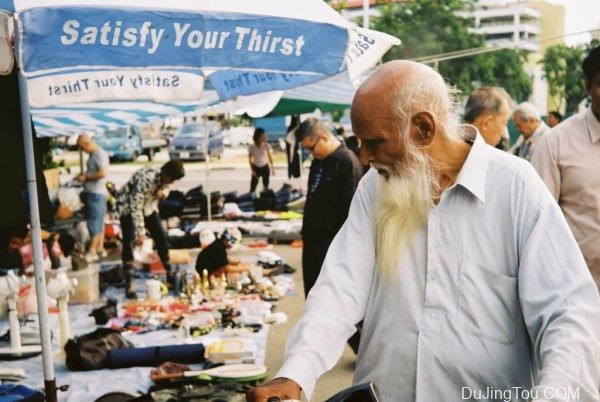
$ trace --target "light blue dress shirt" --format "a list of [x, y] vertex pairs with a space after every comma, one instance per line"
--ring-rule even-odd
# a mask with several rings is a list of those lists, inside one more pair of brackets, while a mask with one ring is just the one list
[[485, 144], [484, 140], [472, 130], [476, 139], [454, 185], [444, 192], [438, 206], [433, 209], [399, 262], [394, 280], [380, 280], [375, 271], [375, 208], [380, 177], [373, 168], [365, 175], [355, 194], [348, 219], [332, 243], [317, 283], [309, 294], [304, 314], [290, 335], [285, 362], [276, 376], [291, 378], [300, 384], [309, 400], [319, 376], [334, 366], [357, 323], [364, 319], [354, 383], [371, 381], [377, 384], [384, 401], [454, 402], [463, 400], [518, 401], [532, 399], [600, 401], [600, 297], [579, 249], [557, 204], [529, 163]]

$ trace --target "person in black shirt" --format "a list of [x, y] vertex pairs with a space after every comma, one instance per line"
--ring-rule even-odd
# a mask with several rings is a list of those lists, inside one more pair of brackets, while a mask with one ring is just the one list
[[343, 139], [344, 143], [348, 149], [352, 151], [358, 158], [360, 150], [360, 146], [358, 138], [354, 135], [349, 135], [345, 128], [340, 126], [336, 129], [337, 135]]
[[[331, 242], [347, 218], [352, 198], [363, 173], [363, 169], [356, 155], [342, 143], [336, 139], [333, 133], [325, 123], [315, 118], [310, 118], [301, 123], [296, 132], [296, 140], [313, 155], [313, 161], [310, 168], [306, 201], [304, 209], [302, 233], [303, 245], [302, 260], [303, 276], [305, 296], [308, 296], [310, 290], [316, 282]], [[360, 331], [358, 331], [347, 341], [356, 354], [360, 340]]]
[[217, 239], [214, 233], [210, 229], [206, 229], [200, 234], [201, 251], [196, 260], [196, 271], [201, 274], [204, 269], [208, 270], [209, 275], [214, 275], [218, 276], [222, 274], [236, 273], [240, 273], [245, 271], [249, 272], [250, 268], [247, 264], [235, 259], [229, 258], [227, 254], [227, 249], [230, 249], [235, 241], [234, 237], [226, 231], [225, 231], [221, 237]]
[[314, 159], [311, 165], [309, 176], [306, 202], [304, 210], [302, 233], [303, 243], [303, 253], [302, 258], [305, 296], [307, 295], [316, 281], [330, 244], [336, 234], [346, 220], [352, 198], [362, 174], [362, 168], [355, 154], [336, 139], [327, 125], [315, 118], [309, 118], [302, 123], [296, 131], [296, 140], [313, 155]]

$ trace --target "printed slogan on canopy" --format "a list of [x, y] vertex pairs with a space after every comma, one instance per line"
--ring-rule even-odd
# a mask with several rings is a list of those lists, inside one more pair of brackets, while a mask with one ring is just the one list
[[[226, 13], [196, 13], [119, 10], [87, 7], [25, 9], [19, 16], [23, 51], [21, 60], [24, 73], [29, 75], [81, 68], [141, 68], [150, 66], [156, 68], [237, 68], [315, 74], [334, 74], [342, 69], [348, 34], [346, 29], [330, 24], [304, 21], [286, 18]], [[45, 52], [36, 52], [32, 49], [44, 48]]]
[[49, 75], [28, 79], [29, 97], [31, 107], [43, 107], [101, 100], [130, 100], [141, 99], [165, 102], [180, 100], [196, 100], [202, 97], [204, 85], [204, 79], [203, 75], [187, 72], [152, 70], [113, 70], [109, 71], [91, 71]]

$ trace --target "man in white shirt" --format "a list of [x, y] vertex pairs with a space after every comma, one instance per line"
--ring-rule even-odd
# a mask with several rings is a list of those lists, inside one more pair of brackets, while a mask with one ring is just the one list
[[530, 164], [487, 145], [473, 127], [460, 127], [453, 112], [454, 102], [441, 76], [425, 65], [406, 61], [387, 62], [358, 89], [350, 111], [354, 131], [362, 141], [361, 162], [373, 166], [360, 183], [346, 221], [332, 243], [317, 282], [309, 294], [304, 313], [289, 338], [285, 361], [274, 380], [247, 393], [250, 402], [265, 402], [271, 397], [299, 399], [302, 390], [310, 400], [318, 377], [334, 366], [357, 322], [364, 319], [354, 383], [375, 382], [384, 401], [453, 401], [473, 399], [526, 401], [531, 399], [597, 401], [600, 382], [600, 297], [581, 254], [559, 208]]
[[527, 102], [522, 102], [513, 112], [513, 120], [517, 129], [522, 135], [518, 138], [516, 143], [512, 150], [512, 154], [529, 161], [533, 155], [535, 147], [549, 127], [543, 122], [539, 113], [535, 106]]
[[593, 277], [600, 289], [600, 45], [590, 52], [582, 65], [586, 79], [586, 88], [591, 101], [589, 108], [571, 117], [548, 132], [540, 142], [531, 162], [560, 206], [585, 258]]
[[473, 92], [469, 97], [465, 106], [464, 119], [465, 123], [475, 126], [487, 144], [502, 149], [498, 145], [507, 133], [507, 124], [510, 117], [510, 109], [511, 99], [508, 93], [501, 87], [480, 87]]

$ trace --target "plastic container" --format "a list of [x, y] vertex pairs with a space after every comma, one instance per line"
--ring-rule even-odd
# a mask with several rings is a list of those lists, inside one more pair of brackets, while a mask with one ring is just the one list
[[[70, 279], [71, 278], [76, 279], [78, 283], [73, 294], [70, 296], [69, 303], [72, 304], [84, 304], [95, 303], [100, 298], [99, 281], [99, 276], [100, 266], [97, 264], [90, 264], [85, 269], [73, 271], [74, 270], [68, 270], [64, 271]], [[54, 276], [62, 270], [58, 269], [59, 270], [46, 271], [47, 273], [46, 279], [48, 282], [49, 276]]]

